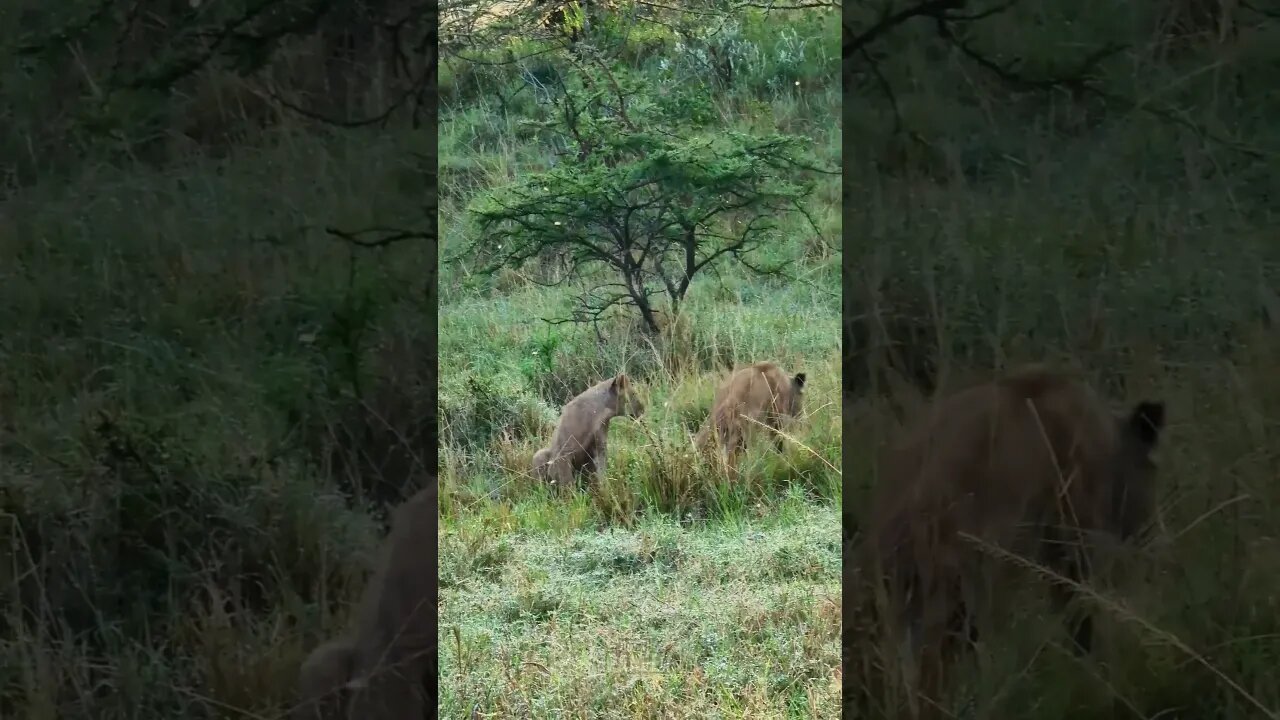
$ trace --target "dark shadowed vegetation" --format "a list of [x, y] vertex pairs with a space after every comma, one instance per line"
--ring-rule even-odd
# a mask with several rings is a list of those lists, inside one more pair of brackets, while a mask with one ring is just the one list
[[420, 487], [433, 471], [435, 374], [429, 351], [435, 336], [434, 3], [403, 1], [270, 0], [163, 3], [10, 2], [0, 14], [0, 318], [0, 716], [8, 718], [280, 718], [293, 701], [299, 662], [309, 649], [344, 625], [385, 525], [386, 506]]
[[[1050, 585], [1043, 572], [1026, 568], [1017, 589], [1027, 592], [1003, 630], [952, 671], [955, 682], [939, 702], [946, 713], [961, 717], [1079, 718], [1084, 717], [1275, 717], [1280, 710], [1280, 646], [1275, 599], [1280, 588], [1276, 416], [1280, 398], [1275, 378], [1278, 267], [1276, 194], [1280, 187], [1280, 98], [1273, 90], [1280, 54], [1280, 14], [1263, 3], [1163, 0], [1118, 4], [1037, 0], [985, 3], [896, 1], [854, 3], [846, 9], [845, 76], [845, 144], [846, 311], [856, 318], [845, 328], [846, 369], [853, 382], [844, 412], [850, 472], [845, 519], [846, 543], [859, 546], [879, 446], [935, 387], [946, 389], [1026, 360], [1051, 360], [1081, 368], [1120, 410], [1147, 396], [1165, 399], [1169, 421], [1159, 449], [1159, 533], [1128, 558], [1116, 581], [1091, 584], [1096, 640], [1092, 656], [1074, 657], [1059, 623], [1036, 598]], [[853, 615], [846, 618], [846, 707], [856, 718], [899, 717], [905, 689], [889, 663], [864, 581], [852, 578], [843, 589]]]

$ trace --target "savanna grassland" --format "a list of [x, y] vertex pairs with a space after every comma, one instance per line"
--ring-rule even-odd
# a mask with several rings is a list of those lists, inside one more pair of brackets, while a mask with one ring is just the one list
[[343, 630], [368, 572], [389, 504], [421, 487], [433, 475], [434, 365], [434, 127], [419, 120], [424, 56], [406, 50], [405, 75], [375, 72], [387, 22], [411, 15], [396, 31], [410, 50], [436, 24], [422, 3], [386, 2], [355, 18], [339, 5], [269, 2], [109, 4], [19, 2], [6, 4], [0, 24], [0, 536], [0, 718], [35, 720], [283, 717], [295, 700], [299, 664], [313, 646]]
[[[946, 387], [1027, 360], [1048, 360], [1082, 368], [1119, 408], [1146, 396], [1166, 400], [1169, 426], [1159, 448], [1159, 519], [1152, 540], [1129, 554], [1120, 573], [1092, 584], [1099, 642], [1092, 658], [1073, 657], [1059, 623], [1034, 598], [1047, 581], [1030, 571], [1022, 577], [1030, 598], [957, 669], [953, 693], [939, 700], [948, 714], [975, 718], [1263, 718], [1280, 713], [1280, 490], [1279, 385], [1277, 194], [1280, 190], [1280, 98], [1274, 90], [1280, 59], [1280, 22], [1261, 4], [1147, 1], [1124, 4], [1029, 0], [1007, 4], [966, 4], [967, 19], [908, 12], [868, 35], [882, 18], [869, 4], [853, 6], [851, 61], [845, 109], [845, 206], [846, 258], [852, 269], [846, 300], [855, 316], [877, 311], [882, 322], [849, 326], [856, 390], [844, 410], [848, 466], [846, 529], [856, 547], [875, 470], [874, 450], [897, 429], [896, 410], [918, 406], [909, 378], [931, 376]], [[866, 609], [846, 619], [855, 630], [846, 649], [847, 710], [859, 718], [901, 717], [904, 690], [875, 631], [878, 618]], [[894, 342], [899, 382], [877, 371], [885, 342]], [[859, 579], [843, 587], [851, 608], [870, 591]], [[910, 10], [916, 2], [894, 2], [892, 10]]]
[[[839, 192], [840, 128], [835, 11], [770, 12], [713, 4], [654, 15], [626, 3], [597, 20], [571, 54], [560, 37], [516, 41], [479, 59], [521, 58], [504, 66], [447, 60], [441, 73], [440, 538], [440, 681], [442, 717], [683, 718], [835, 718], [839, 712], [840, 538]], [[568, 132], [542, 132], [565, 117], [566, 96], [585, 73], [599, 87], [631, 84], [625, 98], [594, 117], [604, 123], [625, 113], [651, 113], [664, 136], [628, 145], [639, 133], [599, 137], [640, 176], [676, 187], [681, 178], [641, 172], [663, 138], [714, 139], [734, 133], [798, 135], [817, 172], [803, 212], [785, 216], [746, 263], [786, 270], [761, 276], [731, 257], [695, 277], [674, 317], [665, 297], [657, 299], [658, 328], [647, 327], [634, 306], [620, 306], [597, 322], [555, 322], [572, 315], [581, 293], [617, 281], [613, 267], [576, 265], [555, 249], [485, 271], [487, 253], [523, 238], [488, 235], [478, 213], [510, 198], [523, 179], [582, 193], [577, 173], [611, 173], [611, 165], [573, 155], [585, 147]], [[762, 441], [745, 456], [741, 481], [730, 484], [712, 459], [696, 454], [689, 439], [709, 412], [714, 389], [734, 364], [768, 359], [807, 375], [806, 404], [781, 454]], [[636, 381], [647, 409], [642, 419], [615, 418], [610, 429], [607, 479], [581, 490], [558, 493], [531, 477], [530, 457], [548, 442], [563, 404], [583, 389], [621, 371]], [[569, 104], [592, 102], [587, 94], [569, 96]], [[585, 238], [608, 246], [605, 233]]]

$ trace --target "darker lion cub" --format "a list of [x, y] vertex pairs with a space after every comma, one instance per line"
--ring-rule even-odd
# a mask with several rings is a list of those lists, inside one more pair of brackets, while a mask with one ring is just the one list
[[[1155, 467], [1150, 457], [1164, 423], [1163, 403], [1142, 401], [1121, 418], [1111, 414], [1088, 385], [1076, 378], [1040, 367], [1027, 367], [1000, 380], [954, 394], [927, 411], [922, 421], [884, 456], [872, 510], [868, 558], [885, 581], [894, 627], [905, 632], [923, 693], [937, 693], [947, 646], [961, 630], [976, 638], [975, 619], [988, 612], [999, 595], [990, 572], [1014, 568], [1005, 552], [1025, 557], [1077, 582], [1087, 579], [1090, 569], [1090, 538], [1100, 533], [1127, 540], [1139, 532], [1154, 514]], [[1074, 640], [1086, 652], [1092, 639], [1088, 615], [1074, 621]], [[1052, 597], [1060, 609], [1070, 596], [1056, 583]]]
[[436, 504], [436, 488], [434, 483], [397, 508], [375, 572], [365, 590], [355, 628], [347, 636], [321, 645], [304, 661], [299, 678], [301, 702], [291, 716], [297, 720], [336, 720], [350, 717], [374, 720], [396, 720], [425, 718], [435, 711], [436, 649], [436, 622], [435, 571], [438, 518]]
[[623, 372], [613, 377], [599, 382], [572, 399], [563, 407], [560, 420], [548, 447], [539, 450], [533, 457], [532, 469], [535, 476], [566, 488], [573, 478], [590, 471], [601, 481], [605, 478], [607, 459], [607, 434], [610, 422], [615, 416], [641, 417], [645, 407], [638, 397], [634, 386]]
[[778, 449], [782, 450], [782, 436], [777, 434], [786, 418], [798, 416], [801, 412], [805, 373], [790, 376], [773, 362], [758, 362], [749, 366], [738, 369], [720, 385], [714, 397], [711, 412], [694, 440], [699, 448], [705, 447], [714, 435], [733, 468], [737, 453], [746, 447], [748, 437], [758, 430], [772, 431]]

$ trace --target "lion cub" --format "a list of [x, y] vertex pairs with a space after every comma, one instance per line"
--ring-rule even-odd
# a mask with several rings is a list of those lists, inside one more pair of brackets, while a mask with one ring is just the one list
[[[1035, 364], [940, 399], [886, 451], [879, 465], [879, 481], [870, 514], [868, 557], [872, 573], [883, 581], [892, 611], [890, 621], [906, 640], [909, 659], [924, 693], [937, 696], [946, 658], [978, 636], [982, 619], [995, 623], [991, 610], [1016, 566], [1007, 558], [1028, 558], [1077, 584], [1087, 582], [1098, 559], [1096, 540], [1107, 535], [1119, 541], [1133, 541], [1155, 517], [1157, 474], [1152, 456], [1165, 422], [1165, 405], [1152, 399], [1133, 404], [1124, 414], [1114, 414], [1082, 377]], [[1092, 643], [1092, 624], [1086, 609], [1065, 617], [1077, 650], [1088, 652]], [[1050, 599], [1064, 610], [1074, 588], [1051, 584]]]
[[581, 477], [587, 470], [594, 471], [599, 481], [605, 478], [607, 458], [607, 433], [610, 421], [617, 416], [640, 418], [645, 408], [624, 372], [592, 386], [571, 400], [563, 407], [560, 420], [548, 447], [538, 450], [532, 461], [533, 475], [561, 487], [566, 487], [575, 476]]
[[704, 448], [713, 435], [718, 438], [721, 450], [725, 453], [732, 469], [739, 451], [745, 449], [748, 437], [758, 430], [766, 430], [773, 434], [778, 451], [782, 451], [782, 437], [778, 433], [785, 419], [798, 416], [802, 409], [802, 396], [806, 377], [803, 372], [790, 376], [775, 363], [764, 361], [738, 369], [723, 382], [715, 394], [711, 412], [695, 439], [695, 445]]
[[377, 568], [365, 589], [354, 626], [342, 636], [318, 646], [303, 663], [299, 675], [300, 704], [290, 714], [296, 720], [337, 720], [350, 717], [371, 720], [396, 720], [425, 717], [435, 708], [436, 648], [436, 595], [437, 489], [434, 482], [395, 510], [389, 535], [382, 544]]

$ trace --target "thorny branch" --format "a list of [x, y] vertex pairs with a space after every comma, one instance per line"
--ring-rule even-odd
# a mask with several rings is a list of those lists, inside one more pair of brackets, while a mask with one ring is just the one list
[[[600, 194], [576, 192], [531, 194], [519, 188], [492, 198], [490, 207], [477, 211], [485, 238], [449, 262], [469, 257], [479, 258], [477, 273], [488, 276], [502, 268], [519, 267], [531, 259], [559, 256], [579, 278], [599, 267], [609, 268], [620, 281], [600, 285], [579, 297], [569, 317], [554, 322], [596, 323], [612, 308], [623, 306], [636, 307], [648, 328], [657, 331], [659, 316], [677, 313], [693, 278], [702, 271], [715, 272], [717, 263], [732, 257], [742, 266], [762, 275], [780, 274], [781, 268], [765, 267], [751, 260], [751, 253], [767, 245], [776, 230], [776, 218], [794, 208], [791, 197], [772, 197], [766, 188], [754, 187], [755, 178], [736, 180], [717, 189], [720, 200], [691, 214], [685, 197], [678, 191], [663, 191], [652, 179], [621, 186]], [[710, 225], [715, 217], [744, 210], [753, 213], [746, 223], [720, 233]], [[564, 278], [553, 281], [530, 278], [541, 285], [560, 285]], [[759, 152], [769, 152], [769, 142], [757, 144]], [[665, 298], [667, 311], [657, 308], [658, 298]]]
[[[966, 0], [929, 0], [903, 9], [896, 12], [882, 14], [879, 20], [844, 43], [842, 56], [847, 60], [886, 33], [916, 17], [941, 17], [949, 10], [963, 7]], [[845, 26], [846, 34], [851, 30]]]
[[320, 227], [309, 224], [302, 224], [282, 232], [253, 234], [247, 238], [251, 242], [261, 243], [278, 246], [301, 240], [316, 230], [321, 230], [334, 239], [343, 241], [355, 248], [382, 248], [413, 240], [435, 240], [437, 236], [435, 229], [411, 229], [383, 226], [372, 226], [354, 230], [349, 230], [331, 226]]
[[795, 10], [825, 8], [842, 8], [842, 2], [815, 0], [811, 2], [804, 2], [792, 4], [759, 3], [755, 2], [741, 2], [737, 4], [740, 7], [748, 7], [769, 10]]
[[[36, 38], [27, 38], [15, 49], [18, 57], [43, 56], [61, 51], [106, 25], [115, 36], [105, 87], [108, 93], [120, 90], [169, 91], [178, 83], [221, 60], [245, 77], [257, 72], [269, 63], [286, 40], [301, 38], [323, 30], [322, 24], [344, 6], [336, 0], [305, 0], [297, 3], [284, 0], [250, 0], [233, 14], [207, 8], [178, 9], [163, 15], [141, 12], [144, 4], [139, 1], [118, 16], [111, 12], [117, 3], [104, 0], [83, 17]], [[408, 78], [407, 87], [396, 93], [390, 105], [366, 118], [340, 121], [284, 98], [274, 89], [264, 88], [261, 92], [284, 108], [311, 119], [347, 127], [380, 123], [413, 98], [415, 122], [435, 83], [437, 34], [434, 1], [413, 3], [400, 18], [368, 18], [372, 31], [384, 34], [391, 49], [391, 62], [396, 75]], [[148, 40], [136, 55], [141, 59], [126, 66], [126, 46], [137, 43], [135, 36], [142, 13], [165, 29]], [[411, 29], [418, 37], [406, 38]], [[350, 31], [343, 27], [338, 34]]]
[[379, 248], [410, 240], [435, 240], [435, 233], [417, 230], [409, 230], [376, 226], [353, 231], [349, 231], [330, 226], [325, 228], [325, 232], [333, 237], [362, 248]]
[[[844, 44], [845, 74], [849, 76], [849, 64], [856, 56], [864, 61], [881, 92], [888, 100], [894, 115], [894, 133], [904, 130], [895, 93], [880, 68], [877, 57], [869, 47], [891, 31], [916, 18], [926, 18], [933, 21], [938, 36], [965, 57], [1009, 86], [1021, 90], [1043, 92], [1062, 88], [1078, 96], [1089, 96], [1133, 110], [1139, 110], [1167, 122], [1188, 129], [1202, 139], [1212, 141], [1258, 160], [1274, 154], [1247, 146], [1216, 134], [1178, 113], [1175, 109], [1163, 108], [1117, 94], [1099, 86], [1100, 68], [1103, 62], [1128, 49], [1126, 45], [1109, 43], [1091, 52], [1069, 69], [1041, 77], [1030, 77], [1014, 70], [1017, 61], [1001, 64], [974, 48], [957, 29], [961, 25], [985, 19], [1012, 9], [1021, 0], [1007, 0], [984, 9], [966, 13], [961, 12], [968, 4], [968, 0], [926, 0], [890, 13], [888, 4], [877, 21], [859, 32], [845, 25], [846, 40]], [[1243, 6], [1261, 14], [1268, 14], [1243, 2]]]
[[1240, 0], [1240, 6], [1264, 17], [1275, 19], [1280, 19], [1280, 10], [1256, 7], [1258, 6], [1247, 0]]
[[1208, 140], [1256, 159], [1265, 159], [1271, 154], [1218, 135], [1199, 124], [1179, 115], [1176, 111], [1151, 105], [1105, 90], [1097, 85], [1098, 67], [1102, 61], [1125, 50], [1127, 46], [1111, 44], [1099, 48], [1081, 60], [1074, 70], [1046, 78], [1030, 78], [1010, 69], [1014, 63], [1002, 65], [986, 57], [955, 36], [944, 22], [938, 22], [938, 32], [968, 58], [1009, 85], [1021, 89], [1042, 91], [1062, 88], [1078, 95], [1086, 95], [1133, 110], [1140, 110], [1171, 124], [1185, 128], [1204, 140]]

